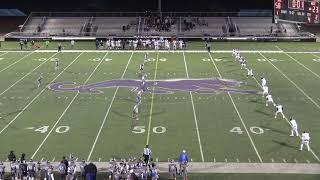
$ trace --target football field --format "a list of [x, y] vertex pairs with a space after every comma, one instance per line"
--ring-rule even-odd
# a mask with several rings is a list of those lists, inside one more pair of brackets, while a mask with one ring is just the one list
[[[156, 161], [165, 162], [170, 158], [176, 159], [182, 150], [186, 149], [193, 162], [288, 163], [320, 163], [320, 149], [320, 92], [320, 53], [301, 49], [300, 51], [287, 49], [275, 44], [269, 48], [255, 50], [243, 43], [241, 55], [247, 59], [247, 66], [254, 70], [254, 78], [246, 76], [247, 70], [240, 70], [240, 64], [231, 56], [232, 48], [225, 48], [209, 53], [203, 50], [169, 51], [149, 51], [149, 58], [141, 73], [138, 66], [144, 61], [145, 51], [118, 51], [68, 50], [58, 53], [54, 50], [22, 51], [0, 51], [0, 143], [0, 159], [5, 160], [9, 151], [13, 150], [19, 155], [24, 152], [30, 159], [57, 161], [63, 156], [72, 153], [80, 159], [95, 161], [108, 161], [112, 158], [140, 157], [145, 144], [149, 144], [153, 152], [153, 157]], [[288, 122], [291, 116], [297, 120], [299, 133], [306, 130], [311, 134], [311, 151], [299, 151], [300, 137], [290, 137], [290, 127]], [[269, 91], [273, 96], [275, 102], [284, 106], [285, 120], [280, 116], [274, 118], [275, 108], [271, 106], [266, 107], [265, 100], [262, 96], [260, 77], [264, 77], [268, 80]], [[132, 119], [132, 111], [136, 101], [135, 87], [139, 85], [142, 74], [147, 74], [146, 91], [143, 95], [139, 120]], [[42, 74], [44, 83], [37, 88], [37, 78]], [[58, 70], [54, 69], [56, 58], [61, 62]]]

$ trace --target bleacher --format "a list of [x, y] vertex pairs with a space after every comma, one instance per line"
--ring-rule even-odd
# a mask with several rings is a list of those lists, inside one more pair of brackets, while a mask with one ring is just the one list
[[[232, 16], [222, 17], [197, 16], [197, 14], [163, 14], [162, 17], [169, 17], [174, 21], [169, 30], [158, 30], [153, 27], [149, 27], [146, 23], [147, 18], [144, 13], [120, 16], [124, 14], [113, 14], [109, 16], [105, 14], [74, 14], [70, 15], [66, 13], [62, 14], [49, 13], [45, 14], [35, 14], [30, 15], [22, 28], [20, 32], [9, 33], [7, 37], [15, 38], [24, 37], [34, 37], [39, 36], [46, 37], [61, 36], [59, 37], [70, 36], [84, 37], [88, 36], [100, 38], [113, 37], [157, 36], [163, 36], [170, 37], [174, 36], [198, 38], [205, 36], [220, 38], [229, 37], [250, 37], [254, 36], [261, 37], [277, 37], [281, 36], [288, 37], [300, 37], [299, 31], [295, 25], [281, 22], [277, 24], [273, 23], [272, 17], [241, 17], [236, 14], [232, 14]], [[186, 23], [192, 23], [191, 27], [186, 27]]]
[[44, 33], [52, 35], [79, 35], [80, 33], [81, 27], [87, 22], [89, 18], [87, 17], [50, 17], [49, 19], [48, 17], [43, 27], [41, 32]]

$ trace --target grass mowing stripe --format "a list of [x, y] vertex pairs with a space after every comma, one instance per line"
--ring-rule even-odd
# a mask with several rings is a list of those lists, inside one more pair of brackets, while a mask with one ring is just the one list
[[4, 68], [5, 69], [0, 70], [0, 73], [6, 70], [12, 66], [16, 64], [25, 58], [29, 56], [35, 52], [35, 51], [32, 52], [24, 56], [17, 61], [11, 64]]
[[4, 91], [0, 93], [0, 96], [7, 92], [9, 90], [14, 86], [24, 79], [26, 77], [36, 70], [44, 64], [49, 61], [49, 59], [53, 58], [56, 54], [59, 54], [57, 53], [54, 54], [46, 60], [44, 61], [32, 70], [25, 75], [10, 86], [5, 90]]
[[[150, 140], [150, 135], [152, 120], [153, 106], [154, 100], [154, 96], [155, 86], [153, 86], [152, 91], [151, 103], [149, 116], [148, 129], [147, 136], [146, 145], [148, 145]], [[154, 79], [153, 79], [155, 83], [157, 75], [158, 64], [159, 56], [159, 52], [157, 52], [157, 55], [155, 67]]]
[[[100, 136], [102, 129], [103, 128], [110, 111], [111, 108], [115, 99], [116, 95], [118, 91], [119, 87], [117, 87], [114, 93], [113, 97], [105, 115], [101, 125], [98, 132], [91, 149], [87, 158], [87, 161], [89, 161], [93, 152], [97, 142]], [[121, 77], [121, 79], [123, 79], [130, 63], [134, 53], [134, 51], [133, 51], [130, 57], [123, 73]]]
[[262, 57], [266, 59], [266, 61], [267, 61], [283, 76], [290, 82], [302, 93], [315, 105], [319, 110], [320, 108], [320, 107], [318, 103], [317, 103], [307, 94], [295, 83], [285, 74], [276, 66], [268, 59], [261, 53], [259, 53]]
[[[46, 87], [42, 89], [28, 104], [13, 118], [0, 132], [1, 135], [5, 129], [6, 130], [20, 115], [35, 101], [46, 89]], [[50, 83], [52, 83], [67, 69], [84, 53], [80, 53], [72, 62], [57, 75]]]
[[[202, 147], [200, 135], [198, 125], [197, 116], [195, 110], [194, 102], [193, 100], [193, 96], [191, 92], [189, 92], [190, 94], [191, 101], [193, 112], [194, 120], [196, 128], [198, 141], [199, 145], [200, 152], [201, 156], [202, 162], [204, 162], [204, 157]], [[189, 80], [189, 76], [186, 60], [185, 53], [183, 51], [183, 57], [186, 71], [186, 75]]]
[[[270, 61], [261, 53], [259, 54], [264, 58], [279, 72], [289, 81], [301, 92], [312, 102], [320, 109], [320, 106], [308, 95], [298, 86], [290, 79], [277, 67]], [[319, 157], [315, 154], [313, 150], [311, 148], [311, 152], [315, 158], [316, 158], [319, 163], [320, 161]], [[286, 120], [289, 124], [290, 126], [290, 123], [288, 119], [287, 118], [286, 116], [285, 118]], [[259, 83], [260, 87], [262, 86]], [[301, 139], [300, 135], [299, 133], [299, 136]]]
[[[31, 158], [33, 159], [37, 153], [41, 148], [51, 134], [54, 129], [55, 129], [57, 125], [63, 117], [65, 114], [69, 109], [74, 101], [78, 96], [80, 94], [79, 90], [76, 94], [65, 109], [58, 119], [55, 123], [54, 125], [46, 136], [36, 150], [33, 154]], [[87, 84], [87, 83], [90, 79], [92, 76], [96, 71], [103, 61], [100, 61], [96, 67], [94, 69], [89, 76], [85, 81], [83, 84], [83, 85]], [[102, 59], [105, 59], [108, 54], [107, 52]]]
[[[287, 53], [285, 51], [284, 54], [291, 58], [293, 60], [301, 66], [306, 69], [320, 79], [320, 76], [316, 73], [314, 72], [303, 64], [301, 63], [296, 59]], [[276, 47], [280, 49], [282, 49], [277, 46]]]
[[[240, 114], [236, 105], [234, 102], [234, 101], [230, 93], [228, 91], [227, 93], [233, 105], [234, 109], [235, 109], [240, 120], [248, 136], [252, 146], [253, 147], [255, 151], [257, 156], [258, 156], [259, 160], [262, 163], [263, 162], [261, 157], [259, 153], [251, 136], [246, 126], [246, 125], [243, 120], [241, 115]], [[212, 54], [208, 52], [208, 53], [213, 64], [215, 68], [218, 73], [220, 78], [222, 78], [222, 77], [218, 68], [217, 67], [217, 66], [211, 55]]]

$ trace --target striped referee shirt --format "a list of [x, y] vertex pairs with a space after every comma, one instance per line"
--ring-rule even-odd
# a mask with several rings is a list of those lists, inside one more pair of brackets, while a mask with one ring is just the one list
[[148, 148], [144, 148], [143, 153], [145, 155], [150, 155], [151, 154], [151, 150]]

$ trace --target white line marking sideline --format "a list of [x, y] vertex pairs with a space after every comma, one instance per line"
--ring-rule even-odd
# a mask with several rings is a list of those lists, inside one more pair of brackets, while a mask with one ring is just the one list
[[[193, 98], [193, 96], [191, 92], [189, 92], [190, 94], [191, 102], [193, 111], [194, 121], [196, 128], [197, 135], [199, 146], [202, 162], [204, 162], [204, 157], [202, 147], [200, 135], [198, 126], [198, 122], [195, 108]], [[189, 75], [187, 66], [186, 59], [184, 52], [183, 51], [184, 66], [185, 64], [186, 74], [186, 75], [189, 80]]]

